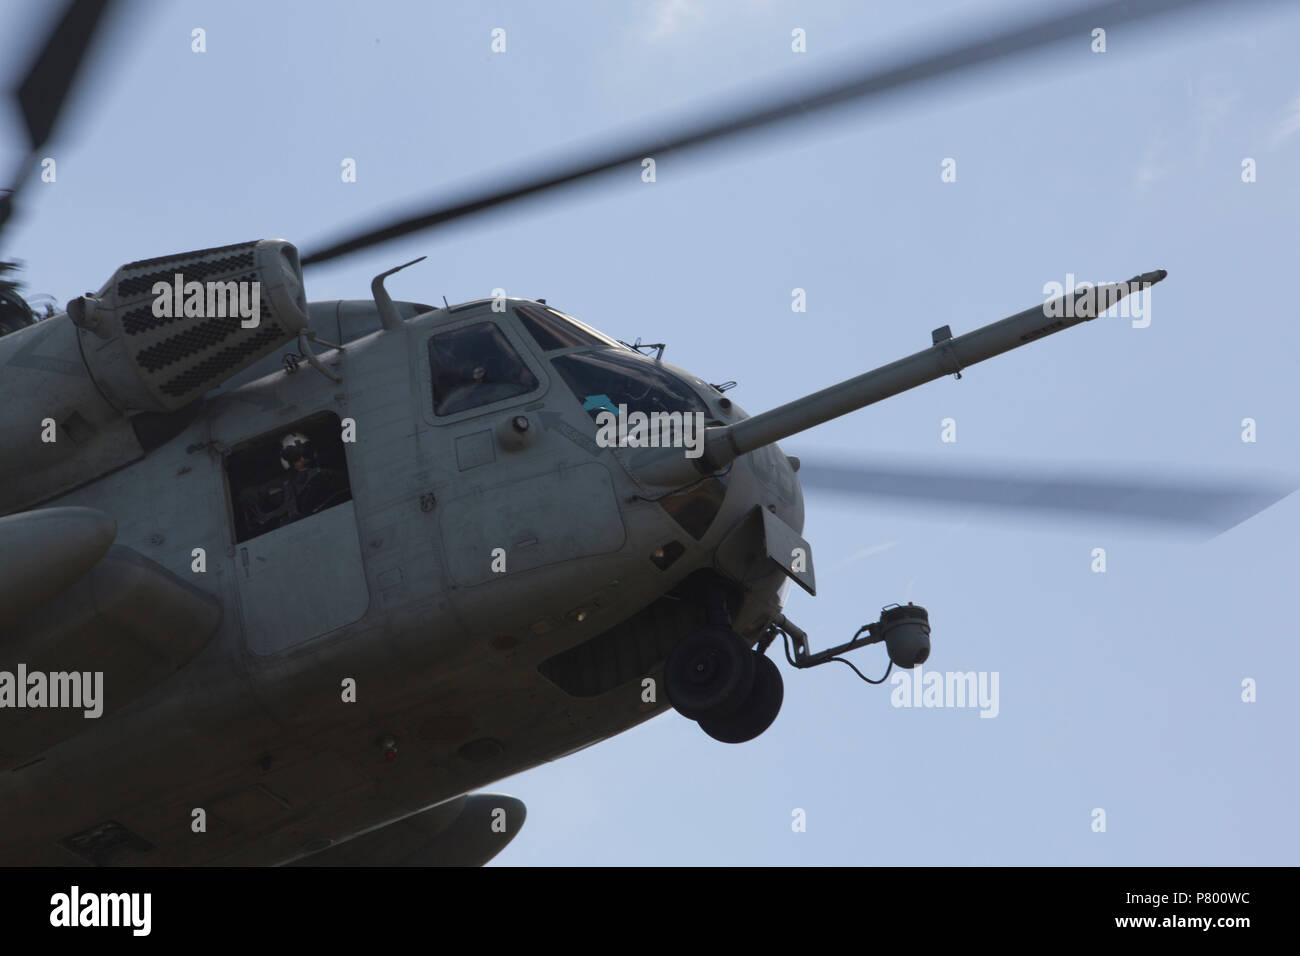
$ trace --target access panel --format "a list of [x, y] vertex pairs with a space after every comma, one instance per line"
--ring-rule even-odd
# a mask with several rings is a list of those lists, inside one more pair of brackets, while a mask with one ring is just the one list
[[588, 463], [485, 489], [439, 504], [439, 524], [449, 576], [458, 587], [478, 585], [498, 576], [492, 569], [494, 549], [503, 549], [509, 572], [522, 571], [573, 559], [617, 551], [624, 544], [625, 532], [609, 473], [602, 464]]

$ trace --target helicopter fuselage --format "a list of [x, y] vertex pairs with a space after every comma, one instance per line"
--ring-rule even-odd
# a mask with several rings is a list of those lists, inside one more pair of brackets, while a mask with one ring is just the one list
[[[745, 414], [699, 378], [615, 344], [544, 347], [516, 313], [540, 307], [520, 300], [487, 300], [413, 315], [397, 330], [356, 335], [357, 322], [379, 324], [362, 303], [313, 303], [313, 328], [344, 347], [319, 356], [337, 382], [307, 365], [274, 372], [257, 365], [206, 403], [184, 430], [140, 460], [40, 506], [85, 505], [117, 519], [117, 542], [218, 600], [224, 610], [215, 635], [193, 660], [125, 706], [115, 707], [109, 681], [106, 715], [3, 776], [0, 819], [23, 822], [23, 833], [6, 833], [0, 863], [79, 863], [68, 841], [110, 820], [124, 834], [111, 862], [257, 864], [285, 862], [604, 739], [669, 708], [658, 682], [663, 659], [705, 612], [683, 587], [694, 574], [732, 582], [735, 630], [755, 635], [780, 611], [781, 571], [756, 552], [747, 528], [761, 507], [799, 532], [804, 508], [791, 466], [773, 445], [740, 457], [725, 472], [684, 489], [647, 486], [629, 465], [630, 449], [598, 445], [593, 409], [572, 386], [605, 358], [673, 380], [668, 389], [719, 425], [741, 420]], [[281, 526], [260, 529], [241, 506], [268, 465], [280, 435], [306, 429], [319, 438], [339, 433], [334, 466], [345, 469], [350, 498]], [[523, 364], [514, 394], [477, 404], [440, 378], [437, 336], [447, 333], [504, 341]], [[464, 380], [491, 386], [491, 359]]]

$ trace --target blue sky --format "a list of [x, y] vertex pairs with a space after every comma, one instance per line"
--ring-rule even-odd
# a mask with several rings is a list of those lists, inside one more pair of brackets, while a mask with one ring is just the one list
[[[948, 323], [956, 335], [1038, 303], [1048, 281], [1121, 279], [1160, 267], [1171, 275], [1152, 295], [1150, 327], [1104, 318], [796, 437], [786, 453], [885, 463], [978, 464], [1193, 477], [1299, 474], [1295, 268], [1300, 241], [1300, 71], [1293, 56], [1300, 10], [1257, 6], [1108, 32], [1106, 54], [1091, 53], [1087, 35], [1045, 53], [769, 132], [709, 153], [662, 160], [652, 185], [634, 167], [595, 186], [392, 244], [309, 272], [310, 298], [367, 297], [371, 275], [421, 254], [429, 259], [389, 281], [394, 297], [454, 303], [492, 292], [539, 297], [618, 338], [668, 342], [665, 358], [712, 381], [739, 380], [731, 396], [752, 414], [930, 345], [929, 330]], [[909, 506], [808, 493], [806, 534], [817, 558], [819, 597], [793, 593], [786, 612], [821, 647], [846, 639], [886, 603], [911, 599], [929, 608], [935, 635], [929, 669], [999, 673], [999, 716], [984, 720], [971, 708], [900, 708], [840, 666], [795, 673], [781, 659], [786, 703], [774, 727], [746, 746], [720, 745], [675, 714], [495, 786], [526, 801], [529, 822], [496, 864], [1296, 864], [1298, 855], [1294, 592], [1300, 495], [1211, 540], [1119, 524]], [[261, 237], [284, 237], [307, 249], [361, 221], [730, 94], [744, 97], [850, 64], [899, 54], [930, 37], [970, 36], [1049, 3], [649, 2], [204, 2], [132, 16], [52, 148], [58, 182], [29, 185], [26, 216], [7, 231], [4, 253], [26, 259], [28, 288], [66, 299], [99, 286], [123, 261]], [[0, 22], [6, 60], [44, 4], [2, 0]], [[882, 648], [855, 655], [870, 675], [884, 671]], [[357, 159], [357, 183], [339, 181], [342, 158]], [[190, 52], [191, 28], [207, 30], [207, 53]], [[940, 421], [956, 419], [957, 442], [940, 442]], [[793, 288], [806, 289], [808, 312], [791, 313]], [[791, 53], [793, 28], [807, 31], [807, 53]], [[494, 27], [506, 29], [507, 52], [489, 50]], [[1106, 573], [1090, 570], [1095, 547], [1107, 550]], [[939, 180], [947, 157], [957, 160], [957, 182]], [[1244, 158], [1256, 160], [1257, 182], [1241, 182]], [[1246, 417], [1257, 421], [1257, 442], [1240, 440]], [[1240, 700], [1246, 678], [1257, 681], [1257, 703]], [[1092, 809], [1106, 810], [1106, 832], [1092, 832]], [[806, 812], [807, 832], [791, 832], [796, 807]]]

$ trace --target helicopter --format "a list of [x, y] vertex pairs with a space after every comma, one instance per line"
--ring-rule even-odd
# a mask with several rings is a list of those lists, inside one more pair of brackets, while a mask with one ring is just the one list
[[[911, 669], [930, 655], [929, 613], [915, 603], [888, 605], [850, 640], [819, 652], [782, 610], [790, 585], [816, 594], [812, 545], [804, 539], [803, 466], [777, 443], [823, 423], [1085, 322], [1166, 278], [1160, 270], [1041, 304], [961, 335], [940, 326], [915, 354], [752, 417], [708, 381], [615, 339], [544, 301], [499, 296], [442, 306], [391, 299], [384, 282], [410, 261], [374, 277], [370, 299], [308, 301], [305, 268], [676, 149], [686, 149], [1077, 33], [1097, 17], [1138, 20], [1149, 12], [1112, 3], [888, 70], [876, 70], [747, 114], [624, 147], [350, 236], [304, 256], [287, 240], [263, 239], [133, 261], [50, 319], [22, 321], [0, 341], [5, 410], [0, 418], [0, 597], [3, 819], [24, 824], [0, 837], [0, 863], [211, 864], [484, 863], [523, 825], [521, 801], [475, 790], [532, 765], [559, 758], [673, 709], [725, 744], [759, 737], [779, 715], [784, 683], [769, 651], [780, 641], [795, 669], [822, 665], [868, 644], [884, 643], [893, 666]], [[19, 90], [34, 90], [42, 77], [71, 78], [106, 4], [71, 3]], [[49, 136], [66, 88], [21, 97], [34, 157]], [[1178, 497], [1177, 507], [1209, 508], [1236, 494]]]

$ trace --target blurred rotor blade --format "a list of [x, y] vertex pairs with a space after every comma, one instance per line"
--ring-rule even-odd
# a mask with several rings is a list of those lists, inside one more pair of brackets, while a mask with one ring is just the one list
[[[714, 109], [707, 119], [673, 123], [630, 142], [615, 143], [581, 159], [555, 162], [541, 172], [519, 173], [468, 197], [431, 203], [427, 210], [352, 234], [302, 257], [302, 266], [319, 263], [581, 180], [651, 156], [658, 157], [710, 143], [854, 101], [859, 101], [921, 81], [953, 74], [992, 60], [1003, 60], [1070, 37], [1085, 40], [1096, 26], [1112, 27], [1220, 2], [1224, 0], [1112, 0], [1080, 8], [1067, 14], [1011, 28], [986, 39], [939, 46], [899, 59], [894, 65], [870, 67], [804, 88], [793, 97], [782, 88], [758, 99]], [[1239, 0], [1236, 10], [1248, 2], [1257, 3], [1265, 0]]]
[[103, 15], [110, 0], [71, 0], [16, 92], [27, 127], [31, 151], [39, 150], [49, 138]]
[[50, 138], [94, 37], [110, 4], [110, 0], [70, 0], [21, 81], [12, 93], [18, 103], [27, 129], [28, 151], [7, 194], [0, 196], [0, 228], [10, 216], [13, 197], [35, 156]]
[[1026, 469], [978, 470], [962, 466], [891, 466], [843, 463], [801, 456], [797, 478], [804, 488], [843, 493], [862, 497], [908, 499], [919, 502], [988, 507], [1005, 510], [1046, 512], [1145, 523], [1159, 523], [1195, 527], [1221, 534], [1297, 490], [1277, 484], [1246, 484], [1233, 481], [1211, 482], [1164, 481], [1159, 479], [1088, 476], [1073, 470], [1036, 474]]

